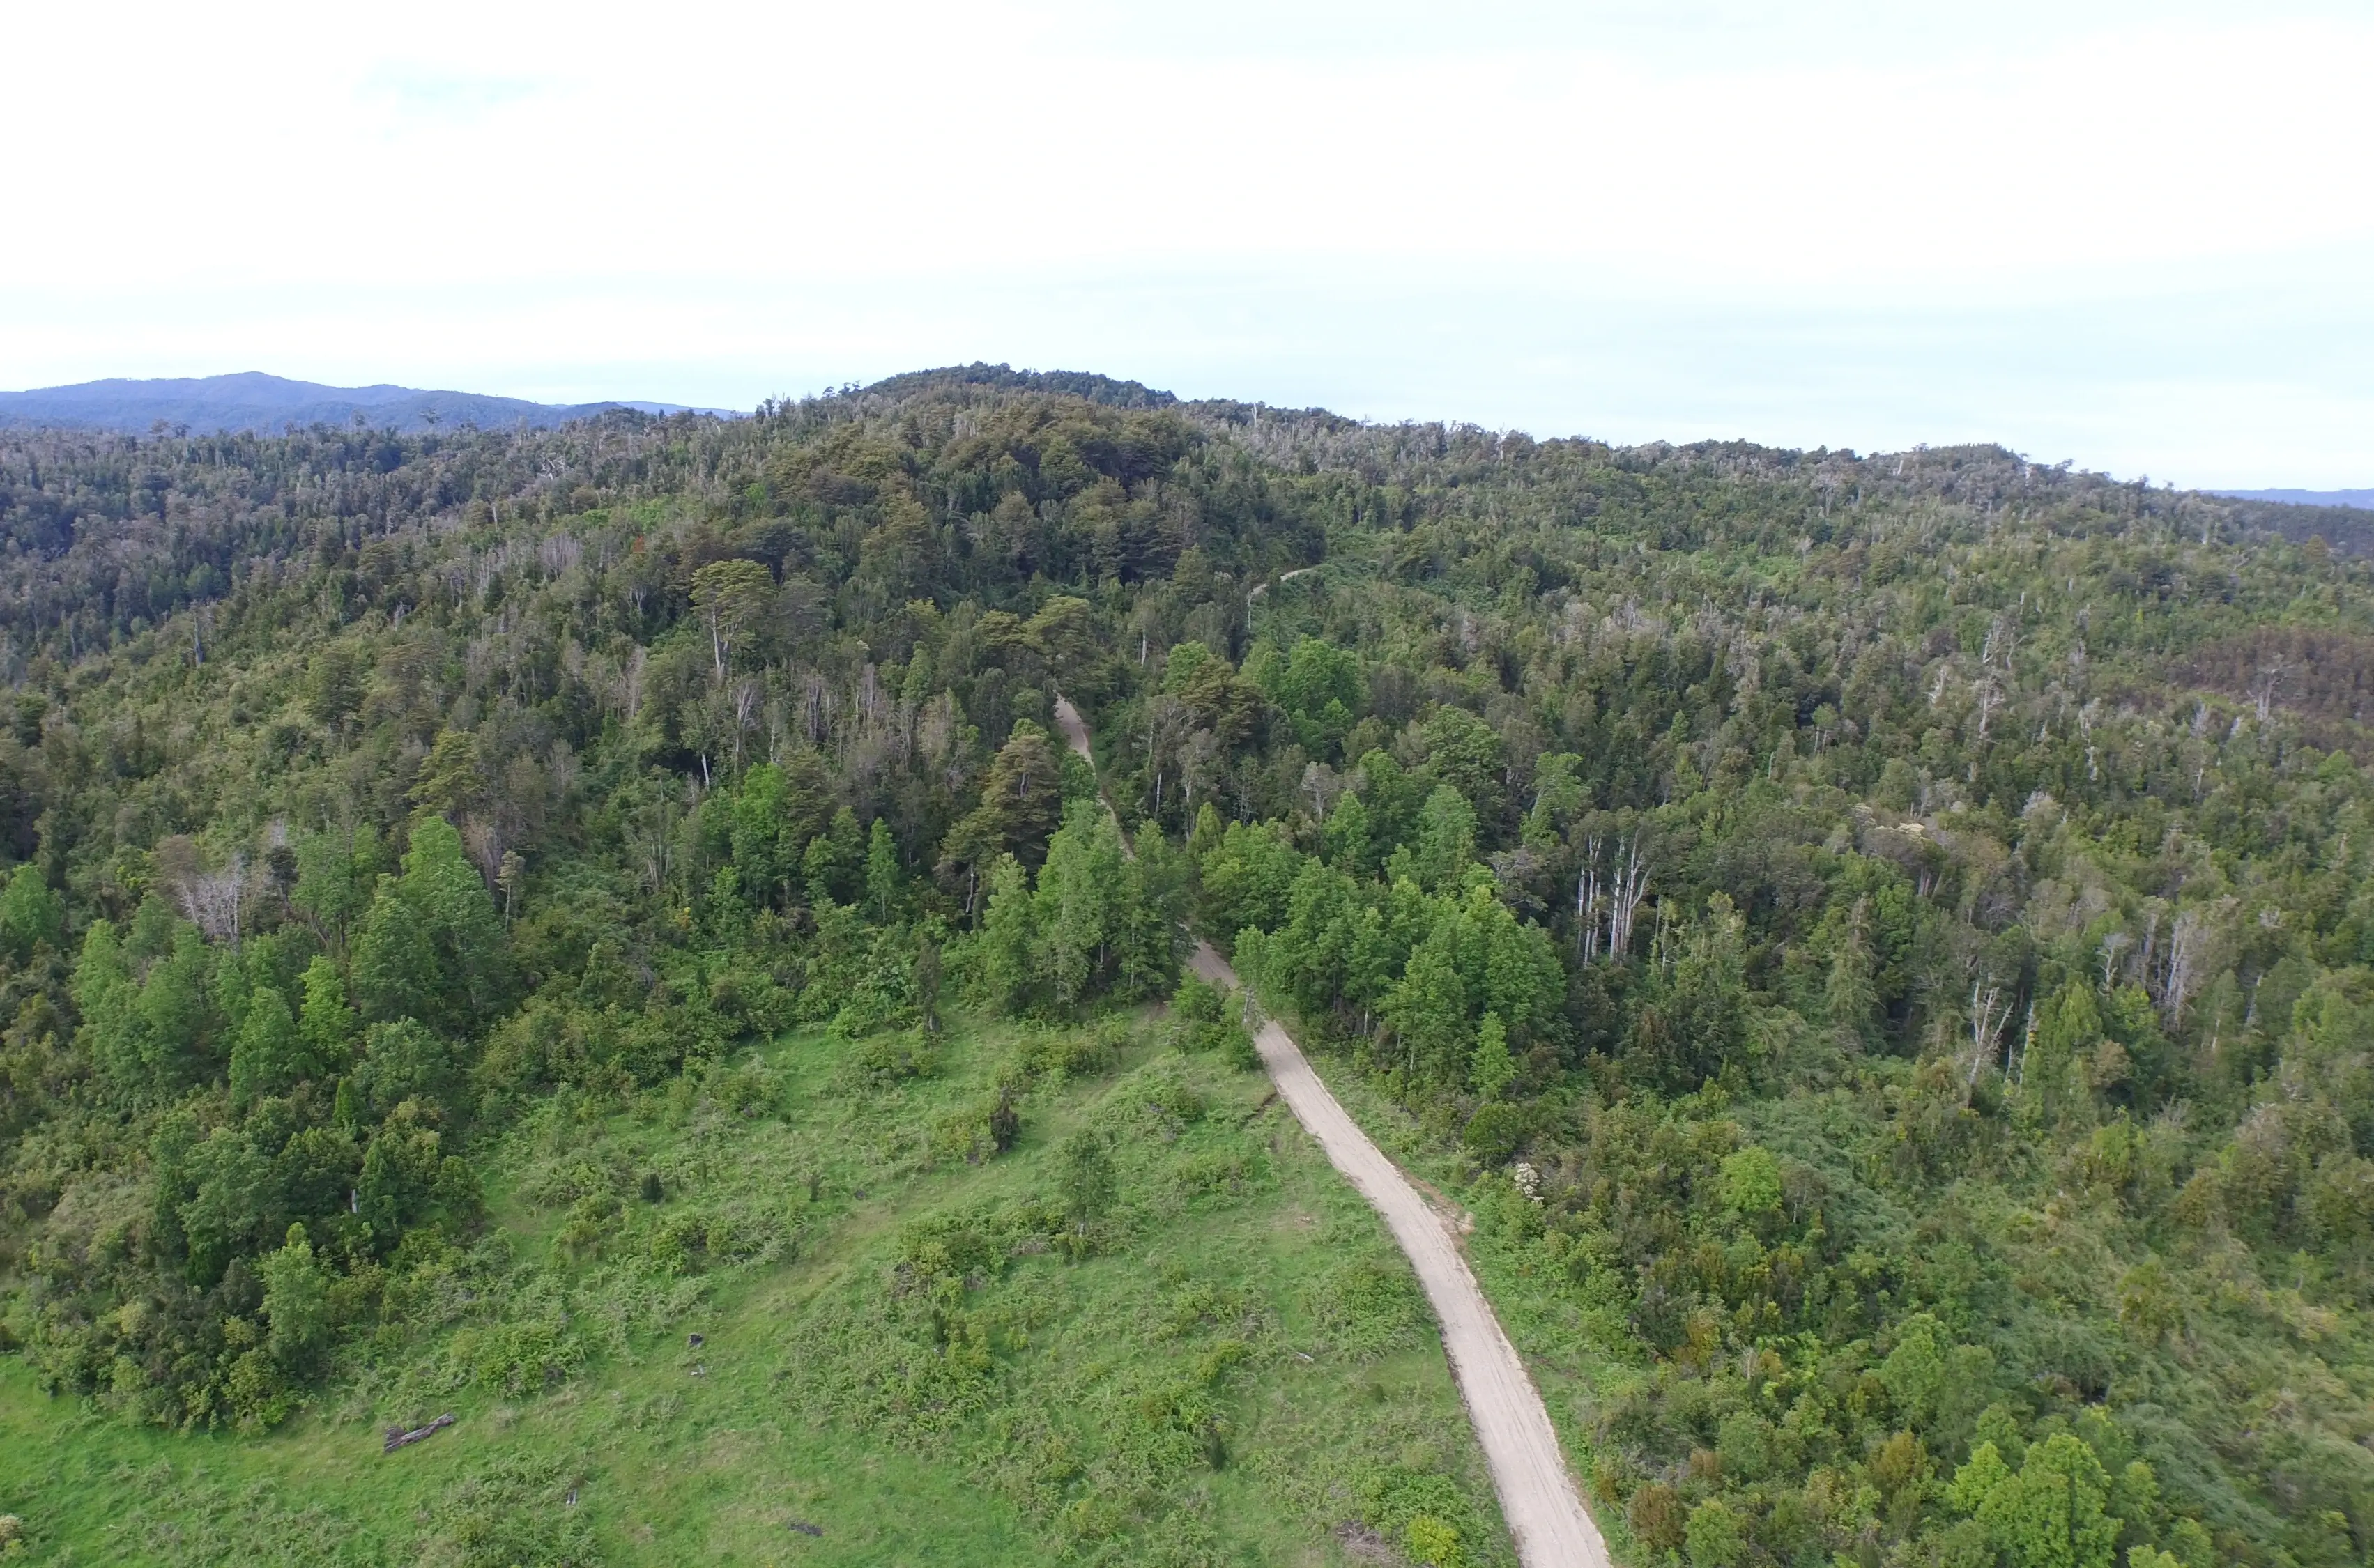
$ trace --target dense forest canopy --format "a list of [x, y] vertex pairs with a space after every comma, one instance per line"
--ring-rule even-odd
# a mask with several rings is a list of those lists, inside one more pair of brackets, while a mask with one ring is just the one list
[[[1218, 942], [1336, 1071], [1361, 1074], [1462, 1158], [1505, 1278], [1614, 1368], [1579, 1432], [1600, 1510], [1631, 1560], [1714, 1563], [2336, 1564], [2373, 1561], [2374, 894], [2367, 889], [2374, 585], [2338, 532], [2307, 532], [2279, 509], [2114, 481], [1975, 446], [1869, 457], [1727, 443], [1634, 448], [1174, 399], [1134, 384], [973, 367], [772, 406], [736, 423], [620, 412], [546, 432], [311, 430], [278, 437], [0, 432], [0, 1346], [131, 1422], [261, 1427], [441, 1318], [424, 1304], [483, 1211], [476, 1152], [550, 1095], [611, 1096], [710, 1072], [751, 1037], [823, 1021], [888, 1076], [951, 1000], [1063, 1016], [1171, 993], [1181, 919]], [[475, 1375], [531, 1389], [570, 1375], [548, 1342], [489, 1332]], [[1052, 731], [1057, 691], [1089, 715], [1116, 825]]]

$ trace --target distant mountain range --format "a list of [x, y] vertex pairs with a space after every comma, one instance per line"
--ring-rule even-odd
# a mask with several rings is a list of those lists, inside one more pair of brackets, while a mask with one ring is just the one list
[[371, 427], [416, 432], [434, 427], [547, 427], [623, 407], [652, 414], [699, 413], [735, 416], [735, 411], [626, 400], [560, 405], [498, 396], [386, 385], [344, 388], [250, 372], [194, 379], [109, 380], [0, 394], [0, 427], [65, 426], [137, 433], [148, 433], [158, 423], [195, 431], [250, 430], [276, 435], [288, 425], [347, 424], [358, 415]]
[[2351, 489], [2322, 491], [2286, 488], [2269, 488], [2251, 490], [2217, 490], [2209, 493], [2234, 498], [2316, 507], [2339, 507], [2374, 510], [2374, 489]]

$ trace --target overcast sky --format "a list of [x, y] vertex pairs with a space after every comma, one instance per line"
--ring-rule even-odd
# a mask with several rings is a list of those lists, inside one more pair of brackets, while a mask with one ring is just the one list
[[15, 149], [0, 259], [0, 387], [256, 369], [337, 384], [392, 381], [567, 401], [613, 396], [727, 405], [973, 358], [1102, 371], [1180, 392], [1626, 440], [1719, 437], [1869, 450], [1994, 439], [2039, 459], [2195, 486], [2374, 486], [2374, 8], [2357, 4], [1650, 0], [1441, 4], [1274, 0], [539, 7], [430, 2], [400, 7], [46, 6], [15, 11], [0, 136]]

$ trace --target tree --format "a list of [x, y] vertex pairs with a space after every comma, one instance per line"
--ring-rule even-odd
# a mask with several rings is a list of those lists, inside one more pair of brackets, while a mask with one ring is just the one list
[[868, 896], [874, 904], [877, 922], [887, 925], [891, 909], [899, 897], [903, 883], [898, 858], [896, 843], [886, 818], [877, 817], [871, 825], [865, 864], [865, 883]]
[[2049, 1121], [2063, 1114], [2082, 1089], [2076, 1075], [2081, 1063], [2091, 1059], [2104, 1029], [2092, 986], [2080, 979], [2070, 979], [2060, 988], [2038, 1013], [2034, 1034], [2021, 1060], [2018, 1080], [2023, 1093], [2030, 1096], [2039, 1114]]
[[1752, 1144], [1725, 1157], [1721, 1166], [1723, 1205], [1743, 1217], [1753, 1221], [1779, 1210], [1782, 1202], [1783, 1189], [1779, 1164], [1769, 1151]]
[[353, 967], [355, 988], [364, 1018], [382, 1022], [410, 1016], [455, 1036], [465, 1036], [509, 1004], [512, 977], [502, 922], [482, 879], [467, 860], [458, 832], [441, 816], [416, 819], [401, 877], [383, 877], [356, 944]]
[[1698, 1504], [1688, 1515], [1685, 1527], [1685, 1551], [1690, 1568], [1734, 1568], [1745, 1561], [1748, 1548], [1745, 1527], [1738, 1514], [1721, 1498], [1710, 1498]]
[[1999, 1552], [2022, 1568], [2113, 1568], [2121, 1522], [2106, 1511], [2110, 1484], [2093, 1451], [2076, 1436], [2063, 1431], [2029, 1446], [2018, 1472], [2009, 1470], [1992, 1442], [1982, 1442], [1957, 1473], [1948, 1494], [1955, 1505], [1980, 1521]]
[[301, 1374], [311, 1366], [327, 1342], [330, 1330], [327, 1273], [317, 1258], [301, 1223], [291, 1223], [282, 1247], [264, 1256], [258, 1266], [264, 1287], [264, 1310], [270, 1326], [265, 1348], [276, 1363], [289, 1374]]
[[1202, 883], [1197, 923], [1205, 930], [1226, 938], [1247, 927], [1271, 931], [1284, 920], [1303, 859], [1275, 825], [1231, 823], [1215, 838], [1207, 838], [1200, 867]]
[[939, 1005], [943, 975], [941, 949], [938, 943], [927, 936], [917, 943], [913, 965], [912, 983], [917, 1012], [925, 1032], [937, 1034], [941, 1026]]
[[370, 907], [379, 845], [375, 832], [365, 826], [351, 834], [324, 832], [300, 837], [294, 848], [299, 876], [289, 895], [291, 905], [307, 917], [326, 945], [338, 952], [345, 949], [350, 929]]
[[85, 935], [73, 978], [72, 996], [82, 1020], [82, 1035], [92, 1060], [120, 1092], [132, 1094], [154, 1084], [151, 1057], [145, 1024], [136, 1008], [138, 991], [113, 923], [103, 919], [94, 921]]
[[711, 635], [715, 679], [722, 683], [729, 669], [733, 649], [758, 622], [774, 595], [773, 578], [763, 564], [740, 558], [711, 562], [694, 573], [691, 587], [691, 602]]
[[1825, 986], [1823, 1002], [1825, 1017], [1843, 1036], [1858, 1044], [1865, 1042], [1878, 1001], [1867, 934], [1870, 900], [1858, 898], [1833, 954]]
[[1068, 1218], [1082, 1231], [1109, 1211], [1118, 1193], [1118, 1175], [1102, 1134], [1085, 1128], [1068, 1136], [1059, 1151], [1058, 1183]]
[[1433, 893], [1451, 888], [1474, 860], [1476, 839], [1476, 815], [1466, 796], [1452, 785], [1443, 784], [1429, 793], [1418, 815], [1416, 848], [1411, 857], [1411, 872], [1420, 886]]
[[976, 971], [984, 1001], [1009, 1012], [1019, 1008], [1035, 989], [1038, 980], [1036, 912], [1027, 872], [1012, 856], [1001, 857], [991, 872], [987, 912], [979, 942]]
[[1117, 952], [1115, 992], [1130, 1000], [1164, 994], [1170, 989], [1178, 972], [1179, 942], [1187, 879], [1185, 859], [1164, 837], [1158, 825], [1149, 820], [1140, 825], [1133, 854], [1122, 865], [1119, 923], [1112, 937]]
[[284, 999], [276, 989], [266, 987], [253, 992], [230, 1053], [229, 1082], [234, 1103], [244, 1106], [262, 1095], [281, 1094], [311, 1075], [313, 1060]]
[[143, 1024], [143, 1057], [148, 1068], [174, 1084], [190, 1082], [219, 1070], [219, 1059], [212, 1056], [216, 1017], [210, 996], [213, 961], [196, 926], [176, 920], [171, 930], [170, 953], [153, 965], [139, 989], [137, 1010]]
[[1047, 860], [1038, 875], [1036, 923], [1057, 1002], [1069, 1006], [1089, 993], [1102, 975], [1112, 940], [1126, 925], [1120, 905], [1125, 894], [1122, 848], [1117, 828], [1100, 802], [1075, 802], [1063, 828], [1050, 840]]
[[342, 1070], [350, 1058], [356, 1021], [347, 1001], [345, 981], [335, 964], [324, 955], [316, 955], [309, 964], [302, 977], [303, 995], [299, 1027], [316, 1071]]
[[21, 961], [30, 958], [37, 944], [45, 943], [54, 950], [63, 944], [64, 904], [30, 862], [18, 865], [0, 895], [0, 947]]
[[422, 811], [460, 819], [486, 799], [488, 784], [476, 733], [450, 726], [441, 731], [407, 798]]
[[1410, 1080], [1441, 1082], [1454, 1078], [1470, 1055], [1471, 1046], [1466, 985], [1459, 968], [1455, 931], [1446, 920], [1412, 952], [1402, 977], [1388, 994], [1380, 1011], [1404, 1047], [1404, 1071]]
[[993, 762], [982, 786], [980, 804], [952, 827], [943, 846], [942, 873], [980, 877], [1001, 853], [1010, 855], [1028, 866], [1042, 860], [1046, 842], [1063, 818], [1062, 771], [1056, 753], [1043, 729], [1028, 720], [1019, 720]]
[[188, 1151], [184, 1181], [191, 1196], [179, 1206], [178, 1220], [188, 1248], [189, 1279], [203, 1288], [212, 1288], [238, 1253], [244, 1251], [254, 1237], [275, 1229], [271, 1164], [235, 1129], [219, 1126]]
[[1444, 704], [1438, 707], [1420, 727], [1426, 753], [1426, 770], [1440, 784], [1455, 789], [1485, 822], [1498, 822], [1504, 792], [1505, 750], [1500, 735], [1480, 719], [1462, 708]]
[[1742, 923], [1727, 894], [1710, 894], [1705, 915], [1681, 937], [1670, 968], [1656, 967], [1647, 1000], [1636, 1015], [1629, 1049], [1641, 1073], [1673, 1092], [1686, 1092], [1721, 1074], [1726, 1064], [1743, 1056], [1747, 1041], [1746, 1021], [1749, 1006]]
[[1477, 1095], [1486, 1101], [1498, 1099], [1516, 1077], [1516, 1067], [1508, 1047], [1506, 1033], [1498, 1012], [1487, 1012], [1478, 1024], [1470, 1073], [1471, 1083]]
[[1341, 799], [1322, 827], [1322, 842], [1327, 861], [1350, 874], [1364, 877], [1376, 869], [1368, 808], [1357, 794], [1346, 794]]

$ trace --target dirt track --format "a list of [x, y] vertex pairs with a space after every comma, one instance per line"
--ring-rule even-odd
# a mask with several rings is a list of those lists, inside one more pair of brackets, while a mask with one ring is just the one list
[[[1448, 1223], [1349, 1117], [1282, 1027], [1265, 1020], [1254, 1043], [1281, 1096], [1334, 1165], [1383, 1217], [1416, 1270], [1442, 1328], [1446, 1354], [1490, 1469], [1502, 1508], [1524, 1568], [1611, 1568], [1606, 1547], [1567, 1470], [1555, 1433], [1537, 1391], [1474, 1279]], [[1085, 724], [1069, 700], [1058, 698], [1054, 717], [1073, 748], [1093, 765]], [[1198, 942], [1192, 963], [1199, 977], [1233, 987], [1237, 977], [1209, 943]]]

